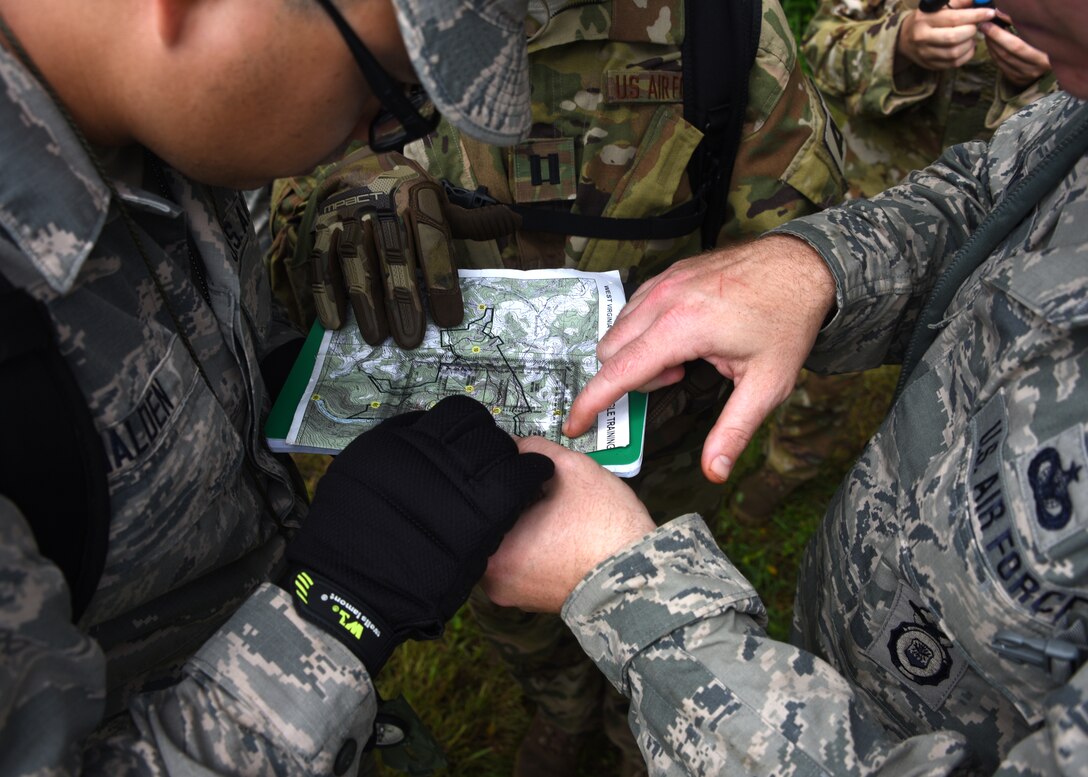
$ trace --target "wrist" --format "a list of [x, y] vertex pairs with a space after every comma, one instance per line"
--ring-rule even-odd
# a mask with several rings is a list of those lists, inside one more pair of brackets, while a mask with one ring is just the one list
[[346, 646], [363, 664], [372, 678], [377, 675], [401, 640], [379, 614], [341, 586], [307, 566], [292, 564], [277, 583], [291, 595], [297, 613], [308, 621], [321, 628]]
[[835, 277], [821, 253], [809, 242], [797, 235], [777, 232], [765, 236], [759, 241], [771, 256], [780, 257], [784, 263], [782, 274], [783, 284], [794, 292], [796, 302], [800, 304], [799, 315], [803, 311], [814, 319], [825, 323], [836, 309], [837, 286]]
[[1039, 76], [1031, 75], [1018, 77], [999, 69], [998, 82], [998, 94], [999, 98], [1009, 101], [1016, 98], [1039, 80]]
[[918, 64], [912, 46], [914, 25], [919, 11], [915, 10], [907, 13], [903, 16], [896, 35], [895, 52], [895, 72], [897, 73], [901, 70]]
[[923, 26], [926, 20], [920, 20], [921, 11], [915, 10], [904, 14], [897, 30], [893, 61], [893, 81], [896, 88], [902, 90], [909, 90], [930, 77], [939, 70], [943, 68], [932, 60], [932, 47], [926, 47], [922, 36], [927, 32]]

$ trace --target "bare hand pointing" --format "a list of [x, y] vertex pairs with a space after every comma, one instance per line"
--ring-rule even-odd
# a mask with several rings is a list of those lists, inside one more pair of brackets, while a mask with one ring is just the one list
[[597, 349], [603, 367], [576, 398], [563, 431], [573, 437], [587, 430], [598, 413], [629, 390], [652, 390], [681, 380], [684, 362], [702, 358], [709, 362], [724, 376], [733, 380], [736, 387], [705, 443], [701, 463], [705, 476], [721, 483], [766, 416], [787, 397], [835, 299], [834, 280], [820, 256], [803, 241], [783, 236], [773, 236], [742, 246], [681, 261], [647, 282], [635, 293]]

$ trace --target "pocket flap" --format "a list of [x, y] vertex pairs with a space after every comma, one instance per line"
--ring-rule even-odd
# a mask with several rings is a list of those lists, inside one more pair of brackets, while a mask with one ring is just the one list
[[1068, 245], [1019, 254], [999, 263], [982, 277], [982, 282], [1001, 291], [1055, 326], [1065, 329], [1071, 329], [1085, 325], [1088, 320], [1088, 246], [1079, 250]]

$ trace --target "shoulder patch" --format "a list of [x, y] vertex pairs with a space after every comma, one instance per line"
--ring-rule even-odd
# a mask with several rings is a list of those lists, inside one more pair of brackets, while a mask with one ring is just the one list
[[1041, 443], [1037, 449], [1018, 458], [1017, 467], [1024, 502], [1033, 510], [1031, 525], [1035, 544], [1046, 552], [1068, 537], [1083, 531], [1083, 522], [1072, 521], [1074, 514], [1088, 515], [1088, 454], [1085, 441], [1085, 429], [1080, 423]]
[[[1083, 483], [1085, 473], [1077, 472], [1079, 480], [1072, 480], [1073, 462], [1084, 463], [1083, 427], [1077, 426], [1047, 441], [1012, 462], [1004, 458], [1008, 424], [1003, 394], [997, 394], [979, 411], [971, 425], [971, 459], [968, 477], [970, 509], [976, 540], [990, 575], [1011, 604], [1030, 616], [1051, 624], [1058, 623], [1081, 598], [1077, 590], [1049, 584], [1031, 565], [1032, 546], [1044, 553], [1081, 527], [1084, 522], [1070, 521], [1067, 529], [1045, 529], [1038, 518], [1041, 510], [1053, 526], [1060, 523], [1067, 503], [1073, 511], [1088, 509], [1088, 483]], [[1029, 514], [1017, 520], [1013, 509]], [[1006, 481], [1019, 480], [1019, 489]], [[1080, 436], [1079, 442], [1073, 439], [1074, 433]], [[1031, 486], [1033, 473], [1037, 486]]]

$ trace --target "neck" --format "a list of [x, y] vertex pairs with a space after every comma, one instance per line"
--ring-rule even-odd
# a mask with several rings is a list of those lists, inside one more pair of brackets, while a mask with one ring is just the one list
[[104, 30], [101, 24], [87, 24], [87, 15], [80, 6], [90, 7], [102, 17], [111, 12], [99, 8], [97, 3], [73, 3], [39, 0], [32, 3], [21, 0], [3, 0], [0, 4], [0, 14], [16, 40], [8, 40], [8, 36], [0, 34], [0, 46], [22, 62], [39, 79], [45, 81], [46, 87], [92, 143], [105, 147], [127, 145], [123, 123], [111, 108], [116, 89], [97, 86], [114, 83], [107, 77], [110, 61], [106, 54], [110, 44], [100, 36]]

